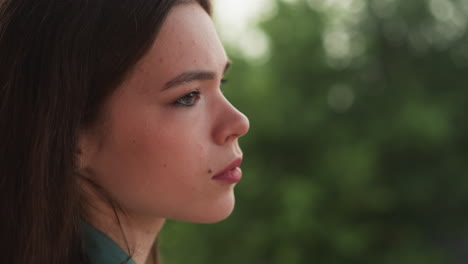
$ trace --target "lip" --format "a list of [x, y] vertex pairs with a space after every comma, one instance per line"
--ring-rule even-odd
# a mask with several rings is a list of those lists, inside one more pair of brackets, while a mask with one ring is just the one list
[[211, 178], [214, 180], [232, 184], [240, 181], [242, 177], [242, 172], [240, 168], [240, 166], [242, 162], [242, 158], [238, 157], [240, 158], [237, 158], [233, 161], [224, 169], [220, 172]]

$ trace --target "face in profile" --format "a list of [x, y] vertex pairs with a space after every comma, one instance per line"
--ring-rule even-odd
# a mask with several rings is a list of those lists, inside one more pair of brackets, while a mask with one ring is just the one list
[[[89, 177], [103, 188], [131, 214], [150, 218], [157, 217], [196, 222], [215, 222], [225, 218], [233, 211], [234, 201], [233, 189], [239, 172], [231, 169], [239, 164], [242, 154], [237, 140], [249, 130], [249, 123], [246, 117], [230, 104], [223, 95], [220, 87], [225, 71], [229, 64], [226, 54], [208, 14], [196, 3], [175, 6], [167, 17], [151, 49], [135, 67], [115, 93], [107, 100], [100, 127], [92, 129], [82, 136], [83, 156], [81, 162], [92, 172]], [[221, 177], [213, 177], [227, 170]]]

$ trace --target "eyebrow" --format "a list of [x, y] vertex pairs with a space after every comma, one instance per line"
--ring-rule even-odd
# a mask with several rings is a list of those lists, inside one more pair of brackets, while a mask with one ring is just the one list
[[[217, 77], [215, 72], [205, 71], [191, 71], [189, 72], [185, 72], [177, 76], [166, 83], [163, 88], [162, 91], [180, 85], [190, 82], [200, 80], [213, 80]], [[225, 74], [232, 64], [232, 62], [228, 61], [225, 66], [225, 68], [223, 74]]]

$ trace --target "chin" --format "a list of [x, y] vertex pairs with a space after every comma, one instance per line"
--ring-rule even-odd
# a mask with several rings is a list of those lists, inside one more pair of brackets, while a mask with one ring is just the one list
[[230, 216], [234, 209], [235, 202], [233, 194], [229, 199], [225, 199], [216, 203], [202, 206], [202, 209], [197, 210], [187, 215], [181, 216], [183, 217], [178, 217], [174, 220], [187, 222], [207, 224], [215, 223], [224, 220]]
[[208, 214], [204, 216], [200, 217], [199, 221], [194, 221], [194, 222], [206, 224], [210, 224], [219, 222], [224, 220], [228, 218], [231, 214], [233, 210], [233, 207], [231, 210], [227, 211], [220, 212], [216, 212], [212, 214]]

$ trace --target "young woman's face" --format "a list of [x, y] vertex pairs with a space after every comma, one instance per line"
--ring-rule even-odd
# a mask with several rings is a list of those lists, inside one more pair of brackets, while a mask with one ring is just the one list
[[214, 222], [226, 218], [231, 212], [234, 206], [233, 181], [212, 178], [231, 164], [242, 157], [242, 152], [238, 144], [238, 138], [249, 130], [249, 120], [228, 102], [220, 90], [221, 80], [229, 62], [209, 16], [198, 4], [182, 4], [173, 8], [162, 27], [152, 48], [137, 65], [127, 79], [107, 101], [103, 129], [96, 129], [95, 133], [87, 139], [85, 158], [86, 167], [93, 172], [91, 178], [105, 189], [132, 214], [147, 217], [157, 217], [196, 222]]

